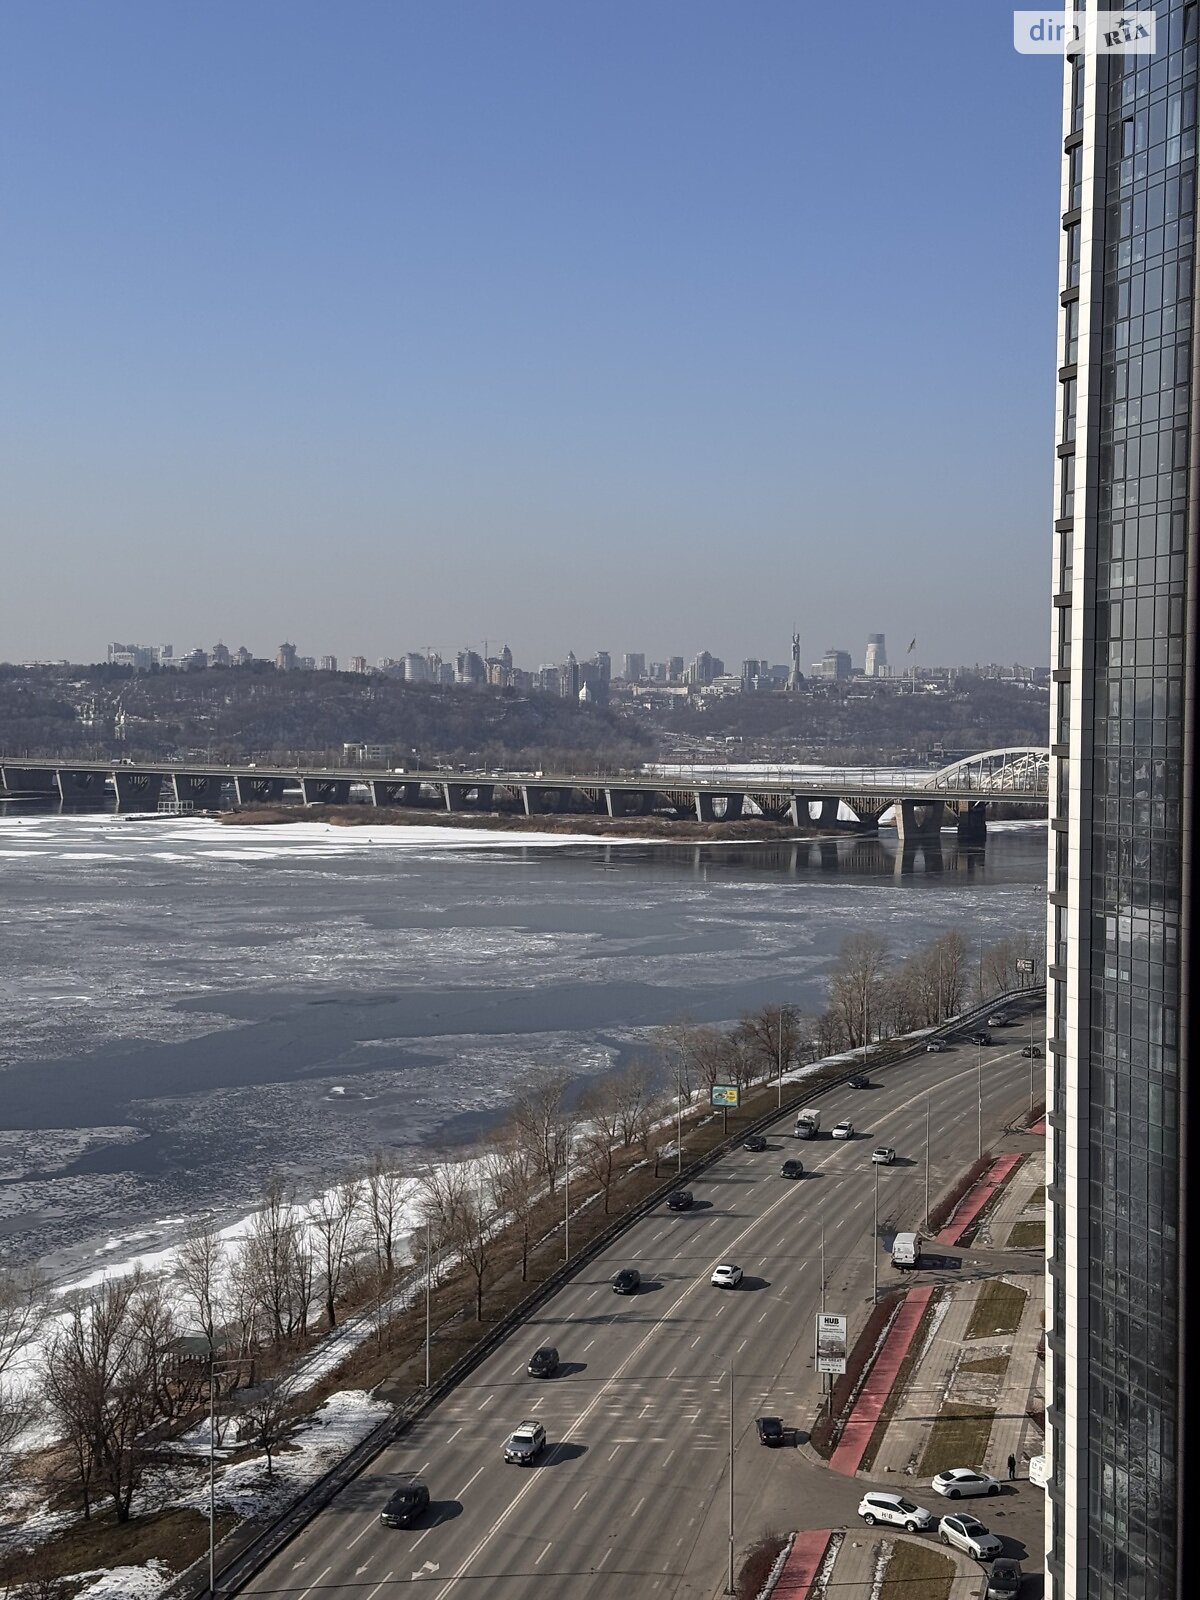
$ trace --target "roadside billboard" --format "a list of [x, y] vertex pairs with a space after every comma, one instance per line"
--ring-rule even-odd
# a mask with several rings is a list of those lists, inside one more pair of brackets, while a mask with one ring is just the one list
[[736, 1108], [740, 1106], [740, 1087], [736, 1085], [716, 1084], [711, 1087], [710, 1096], [710, 1102], [713, 1107], [730, 1108]]
[[837, 1374], [842, 1374], [846, 1371], [848, 1350], [848, 1319], [845, 1315], [818, 1313], [816, 1320], [816, 1367], [818, 1372]]

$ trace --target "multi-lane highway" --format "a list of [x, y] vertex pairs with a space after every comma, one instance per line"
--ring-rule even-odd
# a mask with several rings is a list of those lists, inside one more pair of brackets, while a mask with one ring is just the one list
[[[825, 1309], [849, 1312], [852, 1337], [870, 1309], [875, 1174], [869, 1156], [877, 1142], [897, 1147], [898, 1164], [879, 1171], [880, 1281], [893, 1278], [886, 1244], [893, 1229], [919, 1226], [924, 1207], [926, 1103], [928, 1093], [934, 1195], [976, 1157], [979, 1083], [975, 1046], [964, 1045], [883, 1071], [869, 1091], [840, 1090], [823, 1098], [823, 1135], [818, 1141], [794, 1142], [787, 1123], [773, 1130], [766, 1153], [735, 1152], [693, 1184], [696, 1207], [680, 1214], [658, 1207], [577, 1277], [309, 1524], [242, 1592], [301, 1600], [384, 1600], [415, 1584], [431, 1600], [509, 1600], [567, 1595], [576, 1600], [626, 1600], [630, 1595], [711, 1598], [724, 1584], [728, 1527], [729, 1373], [732, 1364], [736, 1544], [741, 1551], [767, 1528], [805, 1527], [804, 1474], [814, 1471], [798, 1451], [761, 1448], [753, 1420], [765, 1412], [805, 1429], [816, 1409], [819, 1381], [813, 1371], [814, 1316], [821, 1304], [821, 1240], [826, 1244]], [[981, 1052], [984, 1140], [1029, 1105], [1031, 1064], [1019, 1054], [1029, 1037], [1027, 1013]], [[434, 1503], [419, 1524], [406, 1532], [381, 1526], [378, 1514], [401, 1472], [425, 1478]], [[510, 1430], [527, 1417], [544, 1423], [550, 1446], [532, 1468], [505, 1465], [501, 1449]], [[527, 1377], [527, 1357], [542, 1343], [557, 1345], [565, 1368], [553, 1381]], [[741, 1264], [747, 1279], [737, 1291], [710, 1287], [713, 1266], [726, 1260]], [[634, 1298], [614, 1295], [609, 1279], [627, 1264], [639, 1268], [644, 1286]], [[843, 1115], [854, 1119], [857, 1138], [834, 1143], [827, 1131]], [[779, 1176], [784, 1158], [801, 1156], [807, 1176], [792, 1182]]]

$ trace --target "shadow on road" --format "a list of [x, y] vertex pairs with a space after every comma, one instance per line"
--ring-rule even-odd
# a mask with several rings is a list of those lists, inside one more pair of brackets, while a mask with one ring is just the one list
[[565, 1441], [553, 1445], [542, 1454], [535, 1463], [538, 1468], [550, 1467], [580, 1458], [587, 1453], [588, 1446], [577, 1441]]

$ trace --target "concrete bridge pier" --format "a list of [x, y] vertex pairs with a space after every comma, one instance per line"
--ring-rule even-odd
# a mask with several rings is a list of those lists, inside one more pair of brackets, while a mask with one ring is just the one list
[[957, 823], [958, 840], [966, 844], [975, 844], [985, 842], [987, 834], [987, 802], [968, 802], [960, 806]]
[[351, 780], [347, 778], [313, 777], [301, 777], [302, 800], [305, 805], [324, 804], [347, 805], [350, 798]]
[[284, 798], [285, 779], [281, 777], [264, 777], [251, 774], [239, 774], [234, 777], [235, 791], [237, 802], [240, 806], [259, 804], [281, 804]]
[[604, 793], [607, 813], [610, 818], [651, 815], [655, 808], [656, 791], [645, 790], [611, 789], [605, 788]]
[[534, 816], [559, 813], [566, 810], [570, 792], [561, 788], [523, 784], [519, 787], [523, 811], [526, 816]]
[[[830, 829], [835, 828], [839, 822], [840, 799], [835, 796], [810, 796], [798, 794], [795, 799], [799, 822]], [[814, 819], [810, 807], [811, 802], [819, 802], [820, 810]]]
[[118, 811], [153, 811], [157, 807], [164, 779], [163, 774], [116, 768], [113, 775]]
[[55, 772], [60, 799], [63, 803], [72, 802], [102, 801], [107, 797], [106, 773], [94, 770], [79, 771], [61, 768]]
[[419, 806], [421, 797], [421, 783], [412, 781], [370, 780], [369, 785], [373, 805], [378, 808], [384, 807]]
[[[494, 784], [473, 784], [444, 782], [442, 786], [445, 808], [448, 812], [455, 813], [471, 810], [488, 811], [493, 810]], [[468, 798], [472, 793], [476, 796], [472, 803]]]
[[[741, 793], [718, 794], [705, 790], [698, 790], [695, 795], [696, 813], [697, 820], [701, 822], [732, 821], [739, 820], [743, 814], [745, 796]], [[718, 806], [722, 807], [718, 813]]]
[[22, 766], [6, 764], [2, 769], [3, 787], [9, 794], [45, 794], [57, 796], [59, 792], [55, 768]]
[[181, 772], [172, 774], [175, 797], [179, 803], [190, 803], [196, 808], [203, 810], [214, 810], [219, 808], [222, 800], [223, 778], [216, 774], [197, 774]]
[[944, 818], [945, 804], [941, 799], [923, 801], [904, 798], [897, 801], [895, 807], [895, 818], [898, 838], [903, 848], [919, 840], [938, 839]]

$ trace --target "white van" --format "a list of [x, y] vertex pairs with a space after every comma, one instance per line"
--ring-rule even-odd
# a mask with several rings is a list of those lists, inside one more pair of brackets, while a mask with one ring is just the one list
[[821, 1111], [816, 1108], [809, 1108], [799, 1112], [795, 1120], [794, 1137], [801, 1139], [808, 1139], [817, 1137], [821, 1124]]
[[894, 1239], [891, 1258], [893, 1267], [902, 1270], [912, 1270], [920, 1267], [922, 1248], [922, 1240], [919, 1234], [911, 1232], [897, 1234]]

